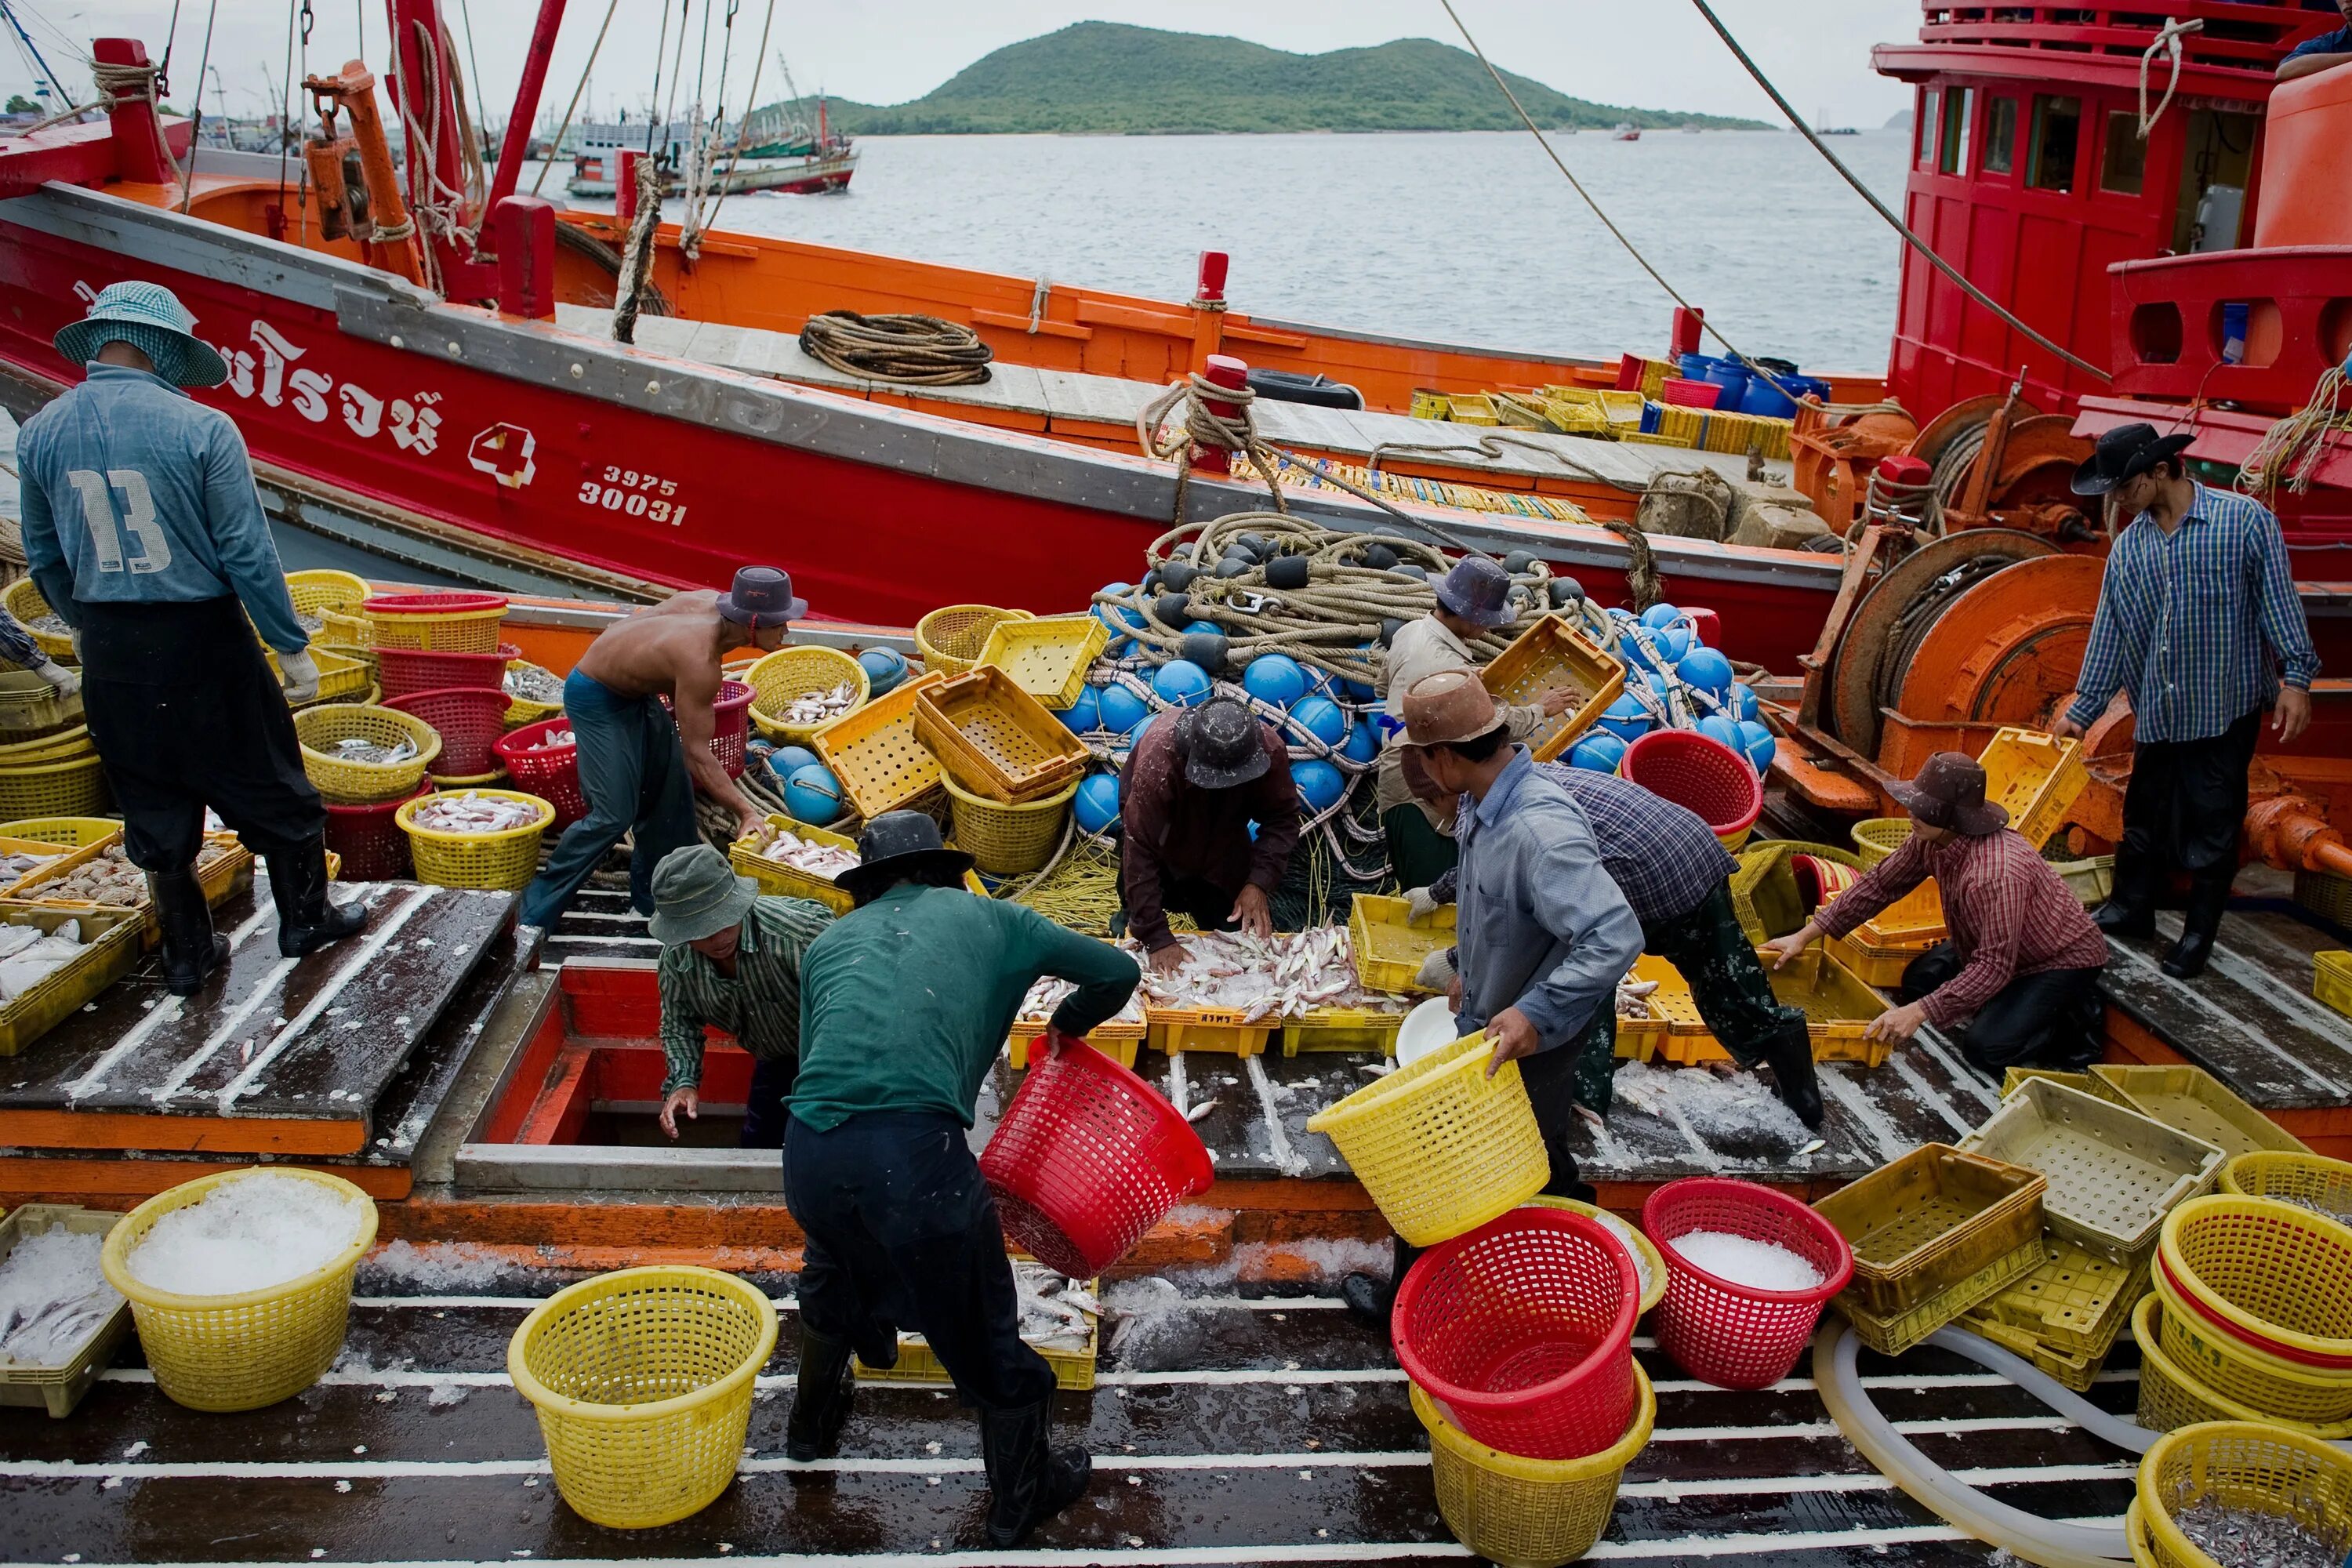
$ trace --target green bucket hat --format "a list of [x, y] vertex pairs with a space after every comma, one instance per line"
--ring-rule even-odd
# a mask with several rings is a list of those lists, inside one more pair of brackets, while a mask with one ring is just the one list
[[52, 340], [58, 352], [74, 365], [89, 365], [107, 342], [126, 342], [147, 354], [160, 378], [184, 388], [216, 387], [227, 379], [228, 368], [218, 353], [193, 334], [195, 320], [170, 289], [151, 282], [133, 280], [111, 284], [98, 295], [86, 317], [61, 329]]
[[651, 880], [651, 892], [656, 909], [649, 923], [650, 934], [666, 945], [678, 945], [706, 939], [731, 926], [742, 923], [759, 893], [754, 881], [734, 874], [725, 856], [708, 844], [698, 844], [675, 849], [657, 865]]

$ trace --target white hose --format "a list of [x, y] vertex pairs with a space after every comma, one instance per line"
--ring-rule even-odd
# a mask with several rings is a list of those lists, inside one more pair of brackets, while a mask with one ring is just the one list
[[2076, 1425], [2105, 1441], [2137, 1454], [2144, 1454], [2161, 1434], [2149, 1431], [2132, 1420], [2101, 1409], [2020, 1357], [1980, 1336], [1949, 1325], [1938, 1331], [1924, 1342], [1959, 1355], [2005, 1377]]

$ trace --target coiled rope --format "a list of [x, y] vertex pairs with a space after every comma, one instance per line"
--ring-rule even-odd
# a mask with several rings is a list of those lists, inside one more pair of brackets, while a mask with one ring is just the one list
[[2348, 387], [2352, 387], [2352, 355], [2343, 365], [2322, 373], [2306, 405], [2271, 426], [2241, 466], [2238, 485], [2244, 493], [2266, 500], [2274, 495], [2282, 482], [2292, 494], [2306, 493], [2336, 436], [2352, 437], [2352, 414], [2338, 407]]
[[812, 317], [798, 336], [801, 350], [843, 374], [913, 384], [947, 385], [987, 383], [992, 353], [971, 328], [921, 313], [863, 315], [850, 310], [830, 310]]

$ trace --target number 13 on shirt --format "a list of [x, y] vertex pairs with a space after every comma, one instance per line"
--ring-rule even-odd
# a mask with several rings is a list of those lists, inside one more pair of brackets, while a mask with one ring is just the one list
[[[90, 533], [99, 571], [120, 574], [127, 568], [135, 574], [167, 571], [173, 560], [166, 533], [158, 524], [149, 483], [138, 469], [113, 468], [101, 475], [94, 470], [72, 469], [66, 477], [80, 498], [84, 518]], [[127, 531], [141, 552], [126, 561], [121, 545], [121, 531]], [[123, 513], [119, 529], [112, 495], [118, 490], [122, 497]]]

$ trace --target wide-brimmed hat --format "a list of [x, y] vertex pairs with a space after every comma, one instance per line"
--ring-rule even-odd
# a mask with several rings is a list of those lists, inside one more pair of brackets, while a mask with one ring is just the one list
[[838, 873], [835, 883], [861, 903], [885, 890], [892, 883], [929, 868], [947, 869], [961, 877], [974, 865], [971, 855], [945, 847], [938, 823], [925, 813], [909, 809], [882, 813], [867, 822], [858, 840], [859, 865]]
[[790, 574], [770, 566], [746, 566], [736, 571], [730, 589], [719, 595], [716, 606], [723, 618], [756, 630], [777, 626], [807, 616], [808, 601], [794, 596]]
[[228, 366], [217, 352], [193, 335], [195, 320], [169, 289], [149, 281], [127, 281], [110, 285], [98, 295], [86, 317], [58, 331], [52, 342], [61, 355], [76, 365], [89, 365], [107, 342], [125, 342], [145, 353], [158, 376], [180, 387], [203, 388], [219, 385], [227, 379]]
[[665, 857], [656, 867], [650, 882], [655, 911], [649, 922], [649, 932], [667, 946], [698, 942], [744, 921], [758, 894], [758, 885], [750, 879], [734, 874], [726, 857], [708, 843], [681, 847]]
[[1217, 699], [1187, 712], [1181, 721], [1176, 739], [1184, 760], [1186, 781], [1196, 787], [1211, 789], [1234, 788], [1258, 779], [1269, 771], [1271, 761], [1256, 717], [1238, 700]]
[[2174, 458], [2194, 442], [2194, 434], [2160, 435], [2148, 423], [2134, 423], [2110, 429], [2096, 439], [2093, 454], [2077, 468], [2071, 484], [2074, 493], [2087, 496], [2106, 494], [2122, 484], [2150, 470], [2158, 463]]
[[1433, 588], [1437, 603], [1447, 611], [1486, 629], [1515, 621], [1517, 613], [1508, 602], [1511, 580], [1501, 565], [1491, 558], [1475, 554], [1464, 556]]
[[1944, 751], [1931, 755], [1910, 783], [1888, 782], [1885, 789], [1916, 821], [1971, 837], [1983, 837], [2007, 826], [2011, 816], [2004, 805], [1985, 800], [1986, 774], [1981, 763], [1963, 753]]
[[1402, 708], [1408, 744], [1419, 747], [1473, 741], [1494, 731], [1507, 722], [1476, 672], [1467, 668], [1439, 670], [1417, 679], [1404, 694]]

